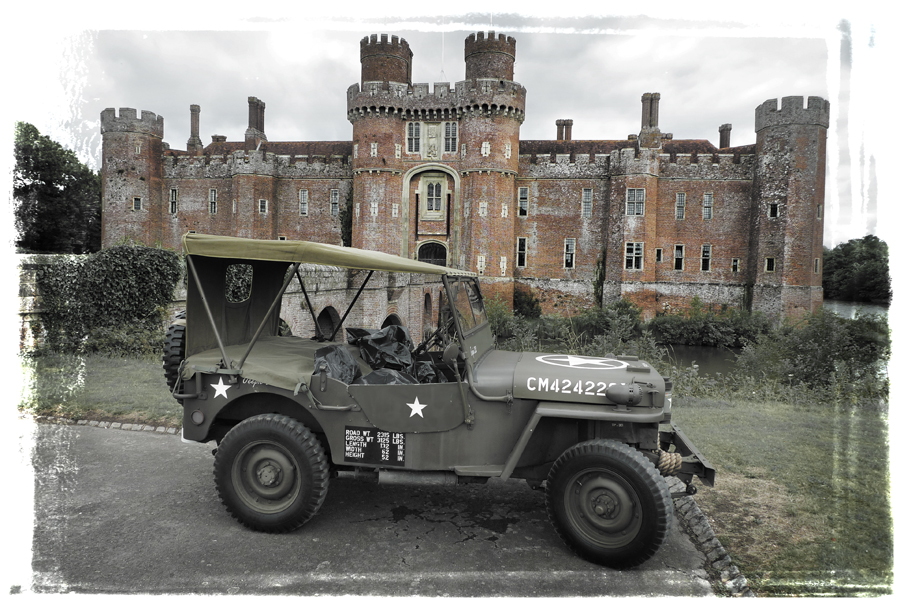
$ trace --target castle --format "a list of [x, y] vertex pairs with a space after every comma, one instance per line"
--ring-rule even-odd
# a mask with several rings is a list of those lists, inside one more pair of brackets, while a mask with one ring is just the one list
[[732, 147], [729, 124], [721, 125], [718, 147], [705, 140], [677, 139], [659, 129], [659, 93], [642, 95], [640, 132], [619, 140], [572, 140], [572, 120], [558, 120], [556, 141], [519, 140], [526, 109], [526, 89], [514, 80], [516, 39], [482, 31], [465, 39], [465, 80], [455, 83], [412, 83], [412, 52], [405, 40], [373, 35], [360, 40], [361, 82], [348, 87], [346, 116], [353, 128], [350, 142], [269, 142], [265, 132], [265, 102], [249, 97], [249, 119], [243, 142], [217, 135], [204, 147], [199, 135], [200, 106], [190, 106], [191, 134], [183, 152], [164, 143], [163, 118], [147, 111], [105, 109], [101, 115], [104, 248], [125, 240], [177, 249], [187, 231], [268, 239], [300, 239], [342, 244], [342, 214], [352, 214], [352, 236], [346, 244], [476, 271], [486, 292], [510, 300], [514, 286], [527, 286], [541, 299], [544, 312], [575, 313], [600, 298], [605, 305], [624, 297], [642, 307], [646, 316], [686, 308], [695, 296], [706, 303], [793, 317], [820, 307], [826, 136], [830, 103], [818, 97], [767, 100], [755, 110], [756, 143]]

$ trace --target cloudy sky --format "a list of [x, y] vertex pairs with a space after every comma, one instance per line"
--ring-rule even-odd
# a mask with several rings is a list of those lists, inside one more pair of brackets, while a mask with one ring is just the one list
[[[827, 206], [826, 246], [878, 230], [874, 211], [885, 192], [873, 188], [875, 88], [879, 79], [871, 75], [881, 62], [885, 24], [861, 2], [852, 6], [795, 12], [775, 2], [757, 2], [753, 13], [740, 13], [713, 3], [685, 11], [681, 2], [643, 2], [644, 16], [598, 3], [591, 10], [550, 8], [492, 13], [490, 2], [451, 4], [456, 12], [440, 15], [421, 4], [377, 5], [341, 2], [341, 15], [321, 7], [297, 9], [298, 3], [265, 3], [265, 12], [241, 4], [242, 14], [215, 2], [216, 11], [165, 1], [128, 10], [122, 3], [95, 4], [90, 14], [71, 8], [35, 11], [34, 3], [23, 9], [23, 25], [42, 17], [42, 37], [31, 27], [15, 27], [9, 49], [18, 87], [8, 91], [9, 121], [24, 120], [77, 152], [84, 161], [98, 168], [100, 148], [99, 113], [109, 106], [151, 111], [165, 117], [165, 139], [174, 149], [184, 149], [189, 133], [189, 105], [201, 105], [200, 138], [207, 145], [215, 133], [240, 141], [247, 126], [247, 96], [266, 101], [266, 132], [270, 141], [350, 140], [353, 131], [346, 117], [346, 89], [360, 79], [359, 40], [368, 34], [383, 33], [405, 37], [413, 52], [413, 82], [457, 82], [464, 78], [463, 40], [472, 32], [493, 29], [517, 38], [516, 80], [529, 91], [521, 139], [554, 139], [558, 117], [574, 119], [573, 139], [623, 139], [639, 130], [642, 93], [660, 92], [660, 128], [677, 138], [706, 139], [717, 145], [719, 124], [732, 123], [732, 145], [755, 143], [754, 108], [765, 100], [791, 95], [820, 96], [832, 101]], [[841, 37], [852, 44], [851, 66], [847, 97], [841, 97]], [[849, 130], [839, 132], [837, 122], [841, 111], [849, 112]]]

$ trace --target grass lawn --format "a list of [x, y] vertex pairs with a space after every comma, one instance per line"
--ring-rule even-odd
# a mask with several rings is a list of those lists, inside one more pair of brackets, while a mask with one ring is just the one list
[[716, 487], [712, 489], [700, 486], [695, 498], [721, 541], [758, 595], [877, 595], [891, 593], [893, 540], [889, 488], [887, 412], [856, 410], [836, 404], [829, 410], [780, 403], [737, 400], [726, 402], [707, 400], [673, 407], [673, 418], [717, 469]]
[[[719, 538], [758, 596], [877, 595], [891, 593], [893, 538], [889, 499], [887, 412], [853, 409], [836, 404], [829, 409], [735, 399], [729, 402], [706, 400], [675, 404], [674, 419], [717, 469], [716, 488], [701, 486], [695, 497]], [[22, 360], [32, 391], [21, 403], [35, 413], [69, 418], [151, 423], [180, 426], [181, 408], [168, 392], [160, 360], [52, 355]]]

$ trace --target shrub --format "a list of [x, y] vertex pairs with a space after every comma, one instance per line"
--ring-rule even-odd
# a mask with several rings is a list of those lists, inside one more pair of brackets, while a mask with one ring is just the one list
[[520, 315], [527, 319], [536, 319], [540, 317], [542, 313], [541, 305], [538, 299], [529, 288], [521, 286], [514, 287], [513, 302], [513, 310], [515, 314]]
[[[112, 347], [132, 349], [134, 345], [145, 341], [150, 344], [153, 327], [161, 327], [168, 303], [172, 300], [175, 288], [181, 276], [181, 258], [172, 251], [138, 246], [117, 246], [87, 256], [61, 258], [37, 271], [37, 286], [41, 300], [41, 319], [46, 347], [57, 352], [79, 352]], [[152, 350], [162, 347], [160, 341]]]

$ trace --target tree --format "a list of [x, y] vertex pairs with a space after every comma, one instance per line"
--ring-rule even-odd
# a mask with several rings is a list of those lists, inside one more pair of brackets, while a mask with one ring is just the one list
[[98, 251], [100, 247], [100, 208], [101, 190], [99, 174], [80, 162], [74, 153], [39, 132], [32, 124], [17, 121], [15, 135], [15, 167], [13, 177], [14, 215], [18, 235], [17, 246], [24, 251], [50, 253], [84, 253]]
[[892, 294], [890, 286], [888, 248], [886, 243], [873, 235], [868, 235], [860, 239], [853, 239], [830, 250], [826, 248], [823, 253], [823, 291], [825, 299], [832, 299], [862, 302], [890, 302]]

